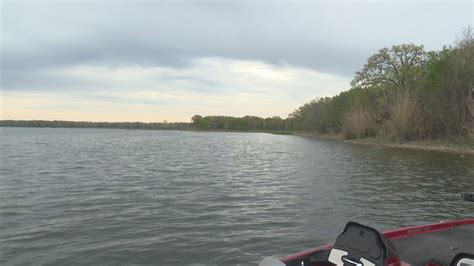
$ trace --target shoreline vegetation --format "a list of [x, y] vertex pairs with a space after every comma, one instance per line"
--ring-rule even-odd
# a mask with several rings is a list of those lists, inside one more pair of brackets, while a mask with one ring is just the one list
[[474, 154], [474, 30], [469, 26], [453, 45], [445, 46], [439, 51], [426, 51], [422, 45], [408, 44], [393, 45], [389, 48], [383, 48], [369, 58], [361, 70], [357, 71], [351, 83], [350, 89], [332, 97], [317, 98], [298, 108], [286, 118], [274, 117], [264, 118], [253, 116], [236, 117], [224, 116], [193, 116], [190, 123], [182, 122], [166, 123], [116, 122], [96, 122], [0, 120], [0, 127], [57, 127], [80, 128], [111, 128], [157, 130], [213, 131], [222, 132], [264, 132], [278, 134], [289, 134], [322, 137], [341, 140], [352, 143], [400, 148], [431, 150]]
[[441, 139], [433, 140], [429, 139], [404, 142], [394, 142], [381, 137], [373, 137], [361, 139], [355, 139], [347, 140], [340, 134], [323, 134], [303, 132], [294, 132], [293, 135], [313, 138], [326, 139], [345, 142], [346, 143], [359, 145], [376, 146], [398, 149], [445, 152], [448, 153], [455, 153], [463, 155], [474, 155], [474, 139], [465, 139], [447, 140]]

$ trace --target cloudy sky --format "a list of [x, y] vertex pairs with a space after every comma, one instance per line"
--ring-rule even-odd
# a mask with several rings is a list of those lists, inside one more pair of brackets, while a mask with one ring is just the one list
[[316, 97], [331, 96], [349, 88], [349, 82], [355, 71], [362, 67], [367, 57], [383, 47], [401, 43], [424, 44], [428, 50], [439, 49], [446, 44], [452, 44], [463, 28], [474, 24], [474, 1], [419, 2], [401, 1], [394, 2], [320, 1], [144, 1], [85, 0], [81, 1], [47, 1], [1, 0], [1, 72], [0, 119], [26, 119], [112, 121], [189, 121], [194, 114], [243, 116], [248, 115], [286, 117], [292, 110]]

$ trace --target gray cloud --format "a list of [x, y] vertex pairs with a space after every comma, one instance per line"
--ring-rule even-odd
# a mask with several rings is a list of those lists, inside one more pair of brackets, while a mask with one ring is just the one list
[[257, 60], [276, 65], [287, 64], [347, 76], [360, 68], [368, 56], [382, 47], [405, 42], [425, 44], [428, 49], [437, 49], [452, 42], [462, 29], [473, 22], [473, 2], [381, 2], [243, 2], [176, 1], [156, 2], [139, 1], [135, 2], [38, 2], [2, 2], [2, 37], [1, 44], [2, 89], [25, 88], [21, 84], [46, 82], [60, 84], [68, 82], [57, 77], [57, 82], [51, 81], [54, 77], [40, 75], [44, 69], [57, 69], [64, 66], [85, 64], [111, 66], [126, 65], [188, 67], [195, 58], [216, 56], [247, 60]]

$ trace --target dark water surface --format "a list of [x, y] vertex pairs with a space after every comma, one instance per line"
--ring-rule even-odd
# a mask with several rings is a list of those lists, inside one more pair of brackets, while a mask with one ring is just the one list
[[254, 264], [266, 256], [281, 256], [333, 240], [342, 229], [346, 221], [353, 220], [368, 224], [382, 230], [440, 220], [470, 216], [474, 213], [474, 204], [463, 202], [458, 193], [474, 189], [474, 157], [432, 152], [411, 151], [344, 144], [340, 142], [260, 133], [217, 133], [80, 129], [0, 128], [0, 264], [93, 264], [97, 265], [138, 264], [180, 265], [185, 264]]

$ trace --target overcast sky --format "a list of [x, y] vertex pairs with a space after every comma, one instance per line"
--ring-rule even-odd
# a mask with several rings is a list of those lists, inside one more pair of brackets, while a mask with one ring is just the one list
[[316, 97], [333, 96], [348, 88], [353, 74], [362, 67], [366, 59], [380, 48], [402, 43], [424, 44], [429, 51], [453, 43], [466, 26], [474, 24], [474, 1], [419, 2], [293, 1], [98, 1], [1, 1], [1, 108], [0, 119], [47, 119], [105, 121], [189, 121], [194, 114], [211, 115], [254, 115], [266, 117], [276, 115], [286, 117], [292, 110]]

